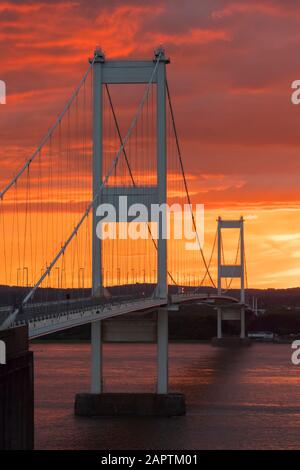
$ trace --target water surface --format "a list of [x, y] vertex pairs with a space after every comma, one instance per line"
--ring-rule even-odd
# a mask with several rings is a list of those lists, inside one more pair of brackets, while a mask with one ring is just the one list
[[[291, 351], [290, 345], [256, 344], [249, 348], [234, 350], [214, 348], [208, 344], [170, 344], [170, 389], [186, 394], [187, 416], [168, 418], [148, 417], [80, 418], [73, 415], [74, 397], [76, 393], [89, 390], [90, 348], [88, 344], [40, 343], [31, 346], [35, 354], [36, 444], [37, 449], [221, 449], [272, 449], [276, 448], [295, 449], [300, 447], [300, 366], [293, 366], [290, 361]], [[104, 346], [104, 386], [106, 391], [154, 391], [156, 378], [156, 353], [154, 344], [109, 344]]]

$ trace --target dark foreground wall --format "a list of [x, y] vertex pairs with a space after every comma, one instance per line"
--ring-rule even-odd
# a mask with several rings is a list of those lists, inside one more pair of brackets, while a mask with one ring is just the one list
[[28, 340], [27, 327], [20, 327], [0, 332], [0, 339], [6, 343], [6, 365], [0, 364], [0, 449], [33, 449], [34, 443], [34, 408], [33, 369], [33, 353], [28, 351]]

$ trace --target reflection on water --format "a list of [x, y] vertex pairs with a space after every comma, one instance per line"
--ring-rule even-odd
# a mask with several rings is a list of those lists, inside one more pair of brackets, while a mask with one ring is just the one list
[[[74, 394], [89, 390], [90, 349], [88, 344], [55, 344], [32, 344], [32, 349], [35, 353], [36, 449], [192, 449], [207, 449], [283, 448], [290, 449], [300, 448], [300, 366], [292, 366], [290, 345], [256, 344], [249, 348], [234, 350], [214, 348], [207, 344], [170, 344], [170, 386], [172, 390], [182, 392], [186, 395], [187, 413], [186, 417], [166, 418], [143, 417], [135, 418], [78, 418], [73, 415]], [[155, 355], [155, 345], [117, 345], [110, 344], [104, 346], [104, 384], [106, 391], [154, 391], [156, 378]]]

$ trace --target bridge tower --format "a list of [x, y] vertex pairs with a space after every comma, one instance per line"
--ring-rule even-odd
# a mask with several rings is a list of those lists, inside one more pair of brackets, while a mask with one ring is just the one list
[[[157, 49], [152, 60], [107, 60], [99, 47], [95, 52], [93, 63], [93, 196], [97, 199], [93, 209], [92, 262], [92, 290], [93, 296], [101, 296], [104, 292], [102, 273], [102, 244], [96, 233], [96, 227], [99, 219], [96, 213], [97, 208], [100, 203], [109, 203], [114, 204], [116, 195], [128, 197], [128, 203], [142, 201], [145, 205], [145, 194], [150, 210], [150, 203], [165, 204], [167, 200], [167, 167], [166, 144], [166, 66], [169, 62], [162, 48]], [[97, 196], [99, 185], [103, 178], [103, 135], [102, 131], [103, 121], [103, 86], [107, 84], [148, 84], [157, 65], [157, 69], [152, 81], [156, 86], [156, 131], [157, 153], [156, 157], [157, 181], [156, 186], [137, 186], [133, 188], [127, 186], [115, 188], [105, 187], [101, 194]], [[166, 308], [158, 310], [157, 331], [158, 353], [158, 371], [157, 392], [166, 394], [168, 390], [168, 313]], [[157, 287], [154, 295], [158, 298], [167, 299], [167, 240], [162, 236], [166, 218], [166, 214], [161, 211], [160, 215], [157, 245]], [[91, 392], [98, 394], [103, 391], [102, 382], [102, 330], [101, 320], [91, 324], [92, 371]]]
[[[219, 307], [217, 310], [217, 338], [222, 339], [222, 320], [240, 320], [240, 338], [245, 339], [245, 278], [244, 261], [245, 257], [244, 250], [244, 221], [243, 217], [237, 220], [225, 220], [220, 217], [218, 219], [218, 295], [222, 295], [222, 278], [236, 278], [240, 279], [240, 301], [238, 310], [233, 310], [232, 307]], [[237, 229], [240, 231], [239, 242], [239, 258], [236, 264], [232, 265], [227, 264], [223, 264], [222, 257], [222, 229]]]

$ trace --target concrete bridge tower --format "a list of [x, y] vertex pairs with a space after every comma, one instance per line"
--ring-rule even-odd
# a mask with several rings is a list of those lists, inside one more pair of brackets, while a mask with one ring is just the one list
[[[234, 278], [240, 279], [240, 300], [234, 309], [233, 305], [218, 307], [217, 310], [217, 340], [222, 340], [223, 336], [222, 327], [222, 322], [225, 320], [236, 320], [240, 322], [240, 339], [245, 341], [245, 269], [244, 234], [244, 221], [243, 217], [237, 220], [226, 220], [219, 217], [217, 223], [218, 221], [218, 295], [222, 295], [222, 279], [225, 278], [236, 279]], [[239, 229], [239, 256], [236, 264], [232, 265], [227, 264], [223, 264], [222, 255], [222, 229]]]
[[[102, 296], [104, 292], [102, 273], [102, 244], [96, 233], [96, 227], [99, 219], [96, 213], [97, 208], [100, 203], [110, 203], [114, 205], [116, 192], [120, 196], [127, 196], [129, 204], [141, 201], [148, 206], [148, 213], [151, 213], [150, 206], [155, 203], [160, 205], [167, 204], [167, 160], [166, 137], [166, 66], [169, 62], [162, 48], [157, 48], [152, 60], [107, 60], [100, 49], [96, 49], [93, 64], [93, 192], [96, 203], [93, 208], [92, 269], [92, 290], [93, 296]], [[103, 85], [116, 84], [149, 84], [149, 81], [156, 85], [156, 162], [157, 182], [155, 186], [151, 185], [136, 186], [132, 187], [122, 186], [111, 188], [107, 185], [102, 191], [101, 196], [97, 196], [99, 185], [103, 178], [103, 136], [102, 132], [103, 118]], [[157, 385], [156, 394], [117, 394], [103, 393], [102, 348], [103, 338], [109, 336], [108, 327], [108, 322], [99, 320], [91, 323], [91, 393], [76, 395], [75, 412], [80, 415], [107, 414], [136, 414], [136, 410], [148, 410], [148, 414], [183, 414], [185, 409], [184, 397], [180, 394], [168, 394], [168, 310], [165, 306], [159, 309], [154, 317], [155, 325], [155, 340], [157, 344]], [[157, 284], [154, 297], [165, 300], [167, 305], [168, 292], [167, 275], [167, 241], [163, 234], [163, 229], [166, 223], [166, 212], [161, 210], [160, 215], [157, 245]], [[114, 332], [122, 341], [126, 340], [125, 327]]]

